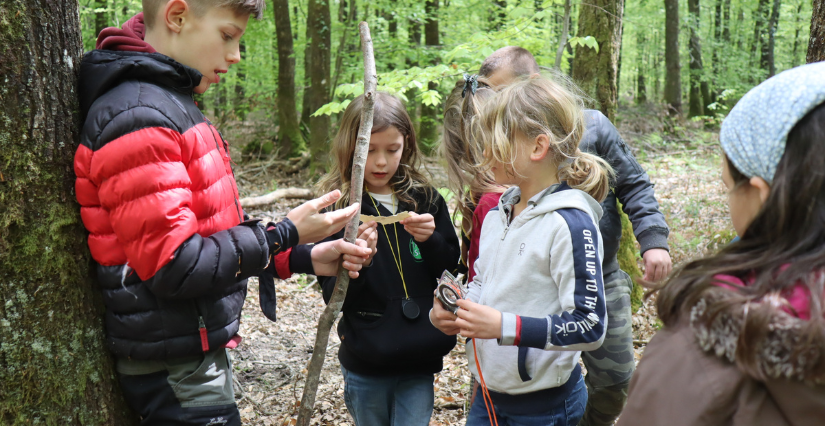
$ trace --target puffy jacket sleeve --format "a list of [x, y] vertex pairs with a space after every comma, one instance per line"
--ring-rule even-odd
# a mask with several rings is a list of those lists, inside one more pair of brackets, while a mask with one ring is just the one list
[[602, 250], [599, 239], [599, 231], [591, 217], [581, 210], [570, 208], [555, 211], [565, 222], [553, 232], [549, 253], [551, 274], [558, 287], [558, 296], [562, 312], [541, 318], [524, 317], [509, 313], [502, 313], [502, 337], [498, 342], [502, 345], [512, 345], [557, 350], [587, 351], [599, 348], [603, 341], [607, 326], [606, 305], [602, 272]]
[[615, 189], [616, 195], [633, 225], [634, 234], [640, 244], [642, 253], [652, 248], [669, 249], [667, 239], [670, 231], [663, 215], [659, 210], [659, 206], [654, 194], [654, 188], [647, 173], [641, 167], [630, 152], [615, 126], [600, 111], [588, 111], [589, 119], [587, 130], [594, 133], [595, 141], [596, 154], [607, 161], [613, 168], [616, 174]]
[[[100, 207], [107, 212], [113, 233], [123, 249], [127, 263], [157, 296], [167, 298], [188, 298], [210, 293], [233, 284], [246, 277], [259, 274], [268, 263], [269, 253], [264, 227], [254, 222], [239, 225], [204, 238], [198, 234], [198, 220], [192, 209], [192, 183], [186, 167], [187, 154], [181, 150], [182, 136], [179, 129], [160, 111], [152, 107], [140, 106], [121, 112], [101, 127], [97, 143], [102, 146], [92, 155], [88, 179], [98, 190]], [[278, 223], [288, 240], [297, 240], [297, 233], [292, 223]], [[288, 248], [298, 241], [282, 241], [281, 247]], [[136, 128], [140, 130], [123, 133], [120, 129]]]

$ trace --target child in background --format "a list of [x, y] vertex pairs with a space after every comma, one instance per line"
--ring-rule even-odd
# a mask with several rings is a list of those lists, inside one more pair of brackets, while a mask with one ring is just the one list
[[[459, 243], [445, 202], [419, 170], [419, 151], [411, 120], [402, 102], [393, 96], [379, 92], [376, 97], [372, 132], [365, 171], [365, 190], [361, 203], [363, 215], [389, 216], [408, 211], [411, 217], [390, 225], [379, 225], [377, 251], [370, 266], [362, 270], [358, 279], [351, 279], [338, 328], [340, 340], [339, 357], [345, 382], [345, 402], [356, 424], [362, 426], [429, 425], [434, 403], [434, 374], [442, 370], [442, 358], [455, 346], [456, 338], [442, 334], [432, 326], [427, 317], [433, 302], [432, 296], [438, 280], [444, 270], [454, 270], [459, 259]], [[344, 112], [339, 131], [333, 142], [333, 167], [319, 184], [320, 189], [341, 188], [344, 194], [349, 194], [352, 161], [363, 105], [363, 96], [355, 99]], [[319, 277], [326, 302], [331, 296], [337, 278]], [[346, 197], [339, 202], [339, 206], [346, 205]], [[340, 232], [329, 239], [340, 238]]]
[[482, 106], [476, 128], [484, 150], [485, 165], [490, 168], [497, 184], [513, 186], [502, 195], [498, 205], [484, 220], [480, 244], [480, 256], [474, 265], [476, 272], [466, 300], [459, 300], [457, 317], [436, 303], [430, 315], [434, 325], [448, 335], [459, 333], [474, 340], [466, 346], [470, 367], [483, 392], [474, 398], [467, 422], [468, 426], [492, 424], [492, 416], [498, 425], [576, 425], [584, 412], [587, 394], [578, 361], [581, 351], [599, 348], [604, 337], [607, 320], [601, 269], [603, 250], [598, 224], [602, 211], [599, 203], [609, 190], [610, 166], [597, 157], [577, 149], [585, 127], [581, 99], [566, 88], [544, 78], [533, 78], [510, 85]]
[[618, 425], [665, 425], [669, 426], [730, 425], [752, 426], [821, 425], [825, 416], [825, 319], [823, 315], [823, 286], [825, 266], [825, 82], [825, 63], [820, 62], [788, 70], [766, 81], [746, 94], [723, 122], [720, 138], [725, 156], [721, 176], [727, 188], [732, 223], [741, 240], [725, 247], [716, 255], [688, 263], [665, 284], [657, 296], [657, 310], [665, 326], [649, 343], [630, 385], [628, 402]]
[[[627, 389], [635, 367], [632, 328], [630, 295], [633, 284], [628, 274], [620, 270], [617, 257], [622, 231], [618, 202], [622, 203], [624, 209], [633, 225], [634, 234], [640, 245], [645, 267], [645, 275], [641, 281], [656, 282], [667, 276], [671, 267], [667, 241], [669, 230], [664, 217], [659, 210], [652, 185], [647, 174], [634, 158], [615, 127], [600, 111], [584, 110], [586, 131], [579, 145], [581, 151], [596, 155], [608, 162], [615, 172], [615, 178], [611, 183], [611, 190], [601, 205], [604, 213], [599, 223], [604, 245], [603, 269], [609, 327], [606, 333], [604, 345], [595, 351], [584, 352], [582, 356], [587, 373], [585, 379], [588, 390], [588, 404], [580, 426], [611, 426], [625, 405]], [[480, 68], [478, 80], [497, 90], [520, 78], [539, 75], [540, 69], [535, 59], [529, 51], [517, 46], [508, 46], [498, 50], [485, 59]], [[495, 189], [481, 194], [473, 193], [473, 199], [479, 199], [473, 207], [473, 223], [482, 223], [490, 208], [496, 205], [502, 189]], [[461, 167], [458, 174], [453, 167], [447, 169], [451, 186], [464, 184], [467, 177], [476, 179], [485, 172], [472, 165], [480, 162], [480, 157], [457, 162]], [[479, 228], [475, 226], [468, 235], [470, 275], [478, 248]], [[478, 145], [472, 138], [453, 139], [452, 144]], [[565, 75], [553, 75], [553, 81], [566, 82]], [[448, 118], [445, 113], [445, 129], [449, 128]], [[445, 130], [445, 145], [448, 141]], [[480, 82], [478, 93], [482, 92]]]

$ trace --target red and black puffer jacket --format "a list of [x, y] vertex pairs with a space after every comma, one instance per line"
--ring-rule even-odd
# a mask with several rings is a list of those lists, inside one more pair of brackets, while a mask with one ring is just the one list
[[[261, 226], [245, 224], [226, 142], [198, 109], [192, 98], [194, 87], [201, 81], [201, 73], [158, 53], [95, 50], [86, 54], [81, 65], [79, 94], [85, 123], [75, 158], [76, 190], [92, 256], [98, 265], [98, 277], [107, 309], [105, 321], [109, 346], [116, 356], [137, 359], [163, 359], [191, 355], [223, 346], [236, 334], [246, 291], [246, 277], [260, 274], [268, 263], [270, 244]], [[277, 224], [281, 248], [297, 245], [297, 231], [289, 219]]]

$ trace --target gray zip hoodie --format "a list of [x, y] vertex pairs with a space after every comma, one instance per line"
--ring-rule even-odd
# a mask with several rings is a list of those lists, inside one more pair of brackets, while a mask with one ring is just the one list
[[[602, 272], [603, 247], [598, 225], [602, 210], [598, 202], [586, 193], [562, 183], [546, 189], [529, 200], [528, 207], [511, 221], [513, 207], [520, 199], [519, 187], [512, 187], [502, 195], [498, 207], [491, 210], [484, 220], [480, 238], [480, 255], [475, 264], [476, 275], [469, 288], [468, 299], [502, 311], [502, 337], [497, 341], [490, 339], [476, 339], [479, 360], [487, 386], [492, 391], [512, 395], [529, 393], [565, 385], [576, 368], [581, 351], [597, 349], [603, 343], [607, 322]], [[474, 360], [473, 345], [467, 344], [467, 352], [471, 369], [477, 380], [479, 376]]]

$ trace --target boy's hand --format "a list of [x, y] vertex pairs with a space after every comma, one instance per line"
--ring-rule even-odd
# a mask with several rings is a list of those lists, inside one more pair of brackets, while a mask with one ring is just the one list
[[366, 224], [359, 228], [360, 233], [355, 244], [349, 243], [342, 239], [321, 243], [314, 246], [311, 252], [312, 265], [316, 275], [321, 276], [333, 276], [337, 275], [339, 261], [343, 254], [343, 267], [349, 271], [350, 278], [357, 278], [361, 269], [370, 262], [376, 250], [377, 234], [375, 221], [370, 224]]
[[410, 212], [411, 217], [400, 221], [406, 231], [418, 242], [423, 242], [429, 239], [435, 229], [434, 217], [430, 214], [426, 214], [420, 215], [414, 212]]
[[672, 269], [672, 261], [668, 251], [663, 249], [649, 249], [644, 253], [643, 257], [645, 265], [645, 272], [643, 277], [638, 281], [646, 287], [652, 287], [656, 282], [660, 281], [668, 276]]
[[470, 338], [490, 339], [501, 337], [501, 312], [488, 306], [478, 304], [465, 299], [461, 299], [456, 301], [460, 308], [457, 313], [458, 319], [454, 322], [460, 329], [460, 333], [464, 336]]
[[460, 328], [455, 323], [457, 316], [451, 312], [443, 308], [440, 301], [434, 296], [433, 308], [429, 315], [431, 323], [440, 331], [447, 335], [455, 335], [460, 332]]
[[299, 244], [305, 244], [319, 241], [341, 230], [346, 224], [357, 212], [359, 208], [358, 202], [346, 208], [323, 214], [318, 213], [320, 210], [336, 202], [341, 196], [340, 190], [335, 190], [319, 198], [311, 200], [297, 207], [288, 213], [287, 216], [293, 223], [298, 231], [299, 240]]

